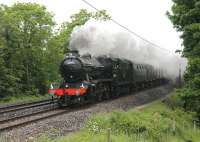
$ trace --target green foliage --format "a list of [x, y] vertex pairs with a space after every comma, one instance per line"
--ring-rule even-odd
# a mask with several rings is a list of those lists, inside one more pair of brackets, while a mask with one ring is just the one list
[[17, 3], [11, 6], [0, 5], [0, 97], [4, 97], [10, 95], [14, 96], [23, 94], [30, 95], [45, 94], [51, 82], [59, 82], [61, 79], [58, 70], [59, 65], [64, 56], [64, 52], [62, 51], [67, 51], [67, 48], [72, 30], [76, 26], [82, 25], [86, 22], [92, 17], [99, 20], [106, 20], [110, 18], [104, 10], [99, 12], [94, 13], [84, 10], [80, 10], [80, 12], [71, 16], [71, 21], [64, 23], [61, 27], [59, 31], [55, 32], [55, 23], [53, 20], [53, 15], [47, 11], [45, 7], [35, 3]]
[[43, 92], [46, 91], [46, 80], [45, 76], [41, 76], [46, 73], [41, 70], [45, 68], [43, 65], [43, 56], [41, 56], [43, 49], [48, 41], [52, 34], [52, 30], [54, 23], [52, 20], [52, 15], [46, 11], [46, 8], [37, 4], [27, 3], [17, 3], [10, 7], [2, 5], [0, 9], [1, 9], [0, 36], [1, 41], [3, 41], [0, 50], [0, 58], [3, 70], [2, 75], [0, 94], [5, 95], [13, 95], [18, 94], [22, 92], [29, 94], [45, 93]]
[[[75, 142], [79, 141], [84, 142], [92, 142], [90, 141], [101, 142], [108, 141], [107, 138], [108, 133], [108, 128], [111, 128], [111, 136], [112, 142], [137, 142], [141, 141], [156, 142], [167, 142], [171, 141], [176, 142], [189, 141], [198, 142], [200, 135], [199, 128], [195, 132], [193, 129], [193, 121], [194, 116], [191, 114], [185, 112], [178, 108], [173, 110], [165, 104], [158, 102], [147, 106], [141, 110], [130, 110], [126, 112], [122, 111], [117, 111], [109, 113], [98, 114], [90, 118], [86, 123], [84, 128], [78, 132], [63, 137], [53, 141], [60, 142]], [[45, 141], [51, 141], [46, 136]], [[175, 130], [173, 127], [175, 121]]]
[[149, 139], [155, 142], [156, 141], [161, 141], [162, 136], [167, 133], [173, 136], [173, 121], [178, 122], [180, 123], [176, 123], [176, 127], [177, 137], [179, 132], [180, 134], [184, 133], [182, 129], [183, 122], [188, 125], [192, 126], [192, 122], [193, 116], [186, 113], [185, 113], [179, 109], [172, 110], [168, 109], [164, 106], [156, 104], [153, 108], [144, 110], [142, 112], [140, 111], [134, 110], [126, 112], [121, 111], [117, 111], [110, 114], [109, 114], [106, 118], [105, 115], [101, 115], [95, 116], [96, 117], [90, 119], [87, 124], [86, 127], [90, 133], [95, 134], [103, 132], [105, 132], [107, 128], [112, 128], [112, 132], [117, 135], [119, 133], [124, 135], [128, 134], [129, 136], [134, 135], [144, 135]]
[[174, 104], [176, 104], [175, 106], [183, 107], [185, 111], [192, 111], [197, 113], [197, 117], [200, 118], [199, 112], [200, 108], [199, 101], [200, 103], [199, 97], [200, 99], [200, 91], [197, 89], [192, 89], [188, 87], [183, 87], [185, 88], [179, 89], [175, 91], [174, 92], [171, 99], [173, 100]]
[[167, 13], [175, 28], [182, 33], [183, 44], [184, 46], [183, 56], [187, 57], [189, 62], [188, 65], [187, 69], [184, 76], [186, 83], [185, 87], [177, 93], [179, 97], [183, 100], [184, 104], [184, 108], [187, 110], [191, 110], [193, 111], [200, 112], [200, 59], [200, 1], [198, 0], [189, 0], [191, 1], [183, 0], [173, 0], [174, 4], [172, 8], [172, 13]]
[[[107, 139], [107, 135], [104, 131], [104, 133], [92, 135], [86, 131], [82, 132], [80, 132], [76, 134], [71, 134], [66, 137], [61, 138], [55, 141], [58, 142], [105, 142], [109, 141]], [[127, 135], [121, 134], [117, 135], [113, 135], [111, 136], [112, 142], [137, 142], [135, 141], [134, 141], [132, 137], [127, 137]], [[40, 141], [39, 139], [39, 142], [49, 142], [47, 138], [46, 141]]]
[[27, 102], [36, 101], [49, 98], [51, 97], [47, 94], [45, 95], [24, 95], [22, 94], [20, 95], [7, 96], [3, 97], [0, 101], [0, 104], [5, 104], [18, 103]]
[[[115, 127], [112, 129], [115, 129], [121, 131], [124, 133], [134, 134], [141, 133], [146, 133], [146, 132], [150, 135], [156, 140], [157, 139], [161, 136], [161, 134], [168, 131], [169, 129], [170, 120], [161, 117], [163, 116], [158, 113], [152, 114], [142, 114], [139, 112], [124, 113], [122, 112], [123, 113], [118, 113], [114, 114], [111, 118], [111, 125]], [[152, 116], [153, 114], [153, 118]]]
[[182, 32], [182, 34], [181, 38], [183, 39], [184, 51], [184, 56], [189, 57], [197, 57], [200, 55], [199, 52], [200, 31], [200, 1], [198, 0], [193, 0], [189, 1], [183, 0], [173, 0], [174, 4], [172, 8], [172, 14], [171, 14], [168, 12], [167, 14], [177, 30]]
[[96, 116], [95, 116], [91, 118], [90, 119], [87, 123], [86, 126], [85, 126], [88, 131], [93, 133], [97, 134], [101, 132], [106, 129], [109, 125], [109, 119], [111, 118], [107, 117], [104, 116], [106, 116], [105, 114], [103, 115], [104, 117]]

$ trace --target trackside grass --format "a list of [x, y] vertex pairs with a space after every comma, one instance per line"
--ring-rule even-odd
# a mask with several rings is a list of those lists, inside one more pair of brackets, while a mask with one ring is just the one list
[[23, 102], [34, 101], [40, 100], [48, 98], [50, 98], [49, 94], [45, 94], [47, 95], [20, 95], [12, 96], [4, 97], [0, 99], [0, 105], [3, 104], [1, 105], [6, 104], [19, 103]]
[[52, 140], [44, 136], [38, 139], [39, 142], [200, 142], [200, 131], [197, 125], [193, 121], [195, 117], [194, 114], [185, 112], [179, 108], [172, 109], [168, 104], [161, 102], [155, 102], [141, 109], [133, 109], [125, 112], [120, 110], [109, 113], [99, 114], [95, 115], [86, 122], [84, 128], [78, 132], [59, 138], [55, 140]]

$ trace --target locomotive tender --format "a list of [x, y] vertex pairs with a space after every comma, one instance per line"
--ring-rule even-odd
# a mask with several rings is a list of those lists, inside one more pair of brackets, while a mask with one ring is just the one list
[[68, 52], [65, 58], [60, 65], [60, 72], [63, 78], [63, 82], [61, 84], [59, 88], [55, 88], [50, 91], [53, 91], [54, 95], [58, 97], [58, 101], [60, 106], [67, 106], [71, 104], [75, 104], [77, 103], [81, 104], [86, 102], [99, 101], [113, 97], [116, 97], [123, 94], [127, 94], [132, 91], [161, 84], [165, 81], [163, 74], [163, 71], [159, 69], [155, 69], [153, 66], [144, 64], [137, 64], [125, 59], [115, 58], [104, 56], [92, 57], [89, 53], [81, 56], [77, 50], [73, 50]]

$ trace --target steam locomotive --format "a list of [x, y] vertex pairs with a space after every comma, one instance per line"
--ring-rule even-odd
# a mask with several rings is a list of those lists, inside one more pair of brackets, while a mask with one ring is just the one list
[[144, 88], [150, 87], [164, 83], [165, 79], [163, 75], [163, 71], [159, 69], [155, 69], [153, 66], [145, 64], [137, 64], [130, 61], [126, 59], [115, 58], [104, 56], [92, 57], [89, 53], [81, 56], [77, 50], [73, 50], [68, 52], [66, 56], [60, 65], [60, 71], [62, 78], [63, 76], [63, 81], [58, 88], [52, 88], [50, 91], [58, 98], [58, 102], [60, 106], [67, 106], [73, 104], [82, 104], [86, 102], [100, 101], [114, 97], [120, 96], [121, 95], [130, 93], [132, 91]]

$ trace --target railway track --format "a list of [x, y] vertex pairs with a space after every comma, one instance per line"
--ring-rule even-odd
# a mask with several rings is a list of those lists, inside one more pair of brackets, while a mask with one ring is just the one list
[[41, 110], [33, 113], [21, 115], [20, 116], [16, 116], [12, 118], [10, 117], [0, 120], [0, 133], [6, 131], [13, 129], [13, 128], [22, 127], [28, 124], [29, 124], [42, 120], [46, 119], [67, 113], [87, 108], [93, 104], [87, 104], [81, 107], [82, 108], [74, 106], [68, 108], [60, 109], [58, 105], [56, 104], [52, 106], [51, 106], [47, 109]]
[[0, 109], [0, 132], [3, 131], [10, 129], [11, 129], [18, 126], [22, 126], [29, 123], [44, 119], [58, 115], [65, 112], [67, 110], [58, 110], [57, 99], [53, 99], [55, 100], [53, 102], [51, 99], [48, 99], [44, 100], [32, 102], [18, 104], [6, 106], [1, 106]]
[[[26, 109], [37, 107], [38, 107], [51, 104], [53, 103], [51, 99], [45, 99], [47, 100], [36, 101], [34, 102], [24, 103], [13, 105], [4, 106], [0, 107], [0, 114], [9, 113], [9, 112], [13, 112], [21, 110]], [[57, 101], [56, 99], [53, 101]]]
[[46, 119], [67, 113], [75, 111], [82, 109], [88, 108], [92, 104], [88, 104], [84, 106], [83, 105], [80, 109], [79, 107], [60, 109], [58, 105], [48, 109], [49, 110], [43, 110], [33, 113], [25, 115], [19, 116], [13, 117], [15, 118], [10, 118], [2, 120], [0, 120], [0, 133], [4, 131], [10, 130], [14, 128], [21, 127], [26, 125], [32, 123], [42, 120]]
[[1, 132], [12, 129], [17, 127], [26, 125], [27, 124], [37, 122], [37, 121], [53, 117], [63, 114], [69, 111], [70, 110], [62, 110], [56, 108], [52, 109], [51, 109], [35, 113], [36, 114], [26, 115], [10, 119], [4, 120], [5, 121], [0, 121], [0, 132]]

